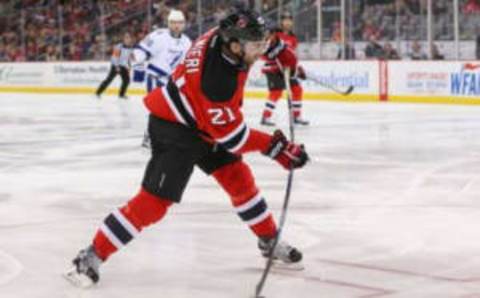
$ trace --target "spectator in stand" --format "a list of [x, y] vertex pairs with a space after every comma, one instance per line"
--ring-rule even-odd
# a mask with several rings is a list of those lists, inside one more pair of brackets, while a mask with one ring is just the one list
[[[350, 42], [346, 41], [345, 50], [345, 60], [355, 60], [356, 58], [356, 54], [355, 49]], [[338, 61], [339, 60], [343, 58], [343, 47], [340, 43], [337, 57]]]
[[476, 47], [476, 57], [479, 61], [480, 59], [480, 25], [477, 29]]
[[332, 41], [338, 43], [342, 42], [341, 41], [341, 27], [339, 22], [335, 22], [333, 25], [332, 36]]
[[363, 39], [366, 40], [371, 40], [371, 38], [373, 38], [377, 40], [381, 35], [380, 29], [376, 27], [371, 19], [369, 19], [365, 21], [365, 24], [363, 30]]
[[437, 45], [435, 43], [433, 44], [432, 45], [432, 60], [443, 60], [445, 59], [444, 55], [441, 54], [439, 50]]
[[60, 58], [58, 51], [57, 53], [57, 48], [53, 45], [51, 44], [47, 46], [45, 56], [45, 61], [50, 62], [54, 61], [58, 61]]
[[398, 53], [388, 41], [384, 46], [383, 48], [384, 56], [383, 54], [384, 59], [389, 60], [399, 60], [401, 59]]
[[375, 35], [371, 35], [369, 39], [369, 42], [365, 49], [365, 57], [368, 59], [379, 59], [383, 57], [384, 55], [383, 47], [378, 43]]
[[68, 48], [67, 56], [67, 60], [74, 61], [81, 61], [82, 57], [82, 53], [80, 48], [75, 42], [71, 42]]
[[27, 42], [26, 49], [26, 60], [29, 61], [33, 61], [37, 60], [37, 46], [33, 40], [31, 40]]
[[0, 62], [5, 62], [9, 59], [7, 59], [6, 48], [4, 44], [0, 42]]
[[417, 41], [414, 41], [412, 44], [411, 48], [411, 52], [409, 56], [411, 60], [426, 60], [428, 59], [427, 55], [423, 52], [421, 44]]
[[463, 10], [464, 14], [473, 14], [480, 13], [480, 1], [476, 0], [468, 0], [466, 4], [464, 5]]
[[25, 57], [22, 52], [16, 45], [12, 44], [12, 45], [7, 46], [6, 55], [7, 53], [7, 61], [16, 62], [26, 61]]

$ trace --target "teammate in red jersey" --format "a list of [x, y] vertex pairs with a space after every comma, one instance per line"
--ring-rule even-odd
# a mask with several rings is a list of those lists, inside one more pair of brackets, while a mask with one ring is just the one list
[[[167, 85], [151, 92], [145, 99], [145, 104], [151, 113], [148, 127], [152, 145], [152, 156], [147, 166], [140, 192], [122, 207], [107, 216], [94, 237], [91, 245], [80, 252], [73, 262], [73, 268], [64, 276], [76, 285], [86, 287], [99, 281], [99, 267], [114, 253], [127, 244], [146, 227], [161, 220], [173, 203], [179, 203], [195, 165], [207, 174], [212, 175], [229, 196], [239, 216], [259, 239], [258, 245], [262, 254], [266, 256], [277, 233], [277, 227], [265, 200], [257, 187], [250, 168], [242, 159], [242, 153], [258, 151], [272, 158], [286, 169], [303, 167], [309, 158], [303, 146], [291, 143], [279, 130], [271, 135], [247, 127], [241, 110], [245, 83], [250, 65], [262, 55], [267, 47], [263, 19], [253, 11], [243, 10], [232, 14], [221, 21], [219, 26], [206, 33], [197, 40], [187, 54], [185, 59], [176, 69]], [[299, 263], [303, 256], [299, 250], [282, 241], [274, 252], [274, 257], [285, 263]], [[284, 67], [292, 68], [296, 67], [296, 58], [289, 52], [281, 49], [277, 51], [277, 58]], [[269, 52], [275, 51], [270, 47]]]
[[[266, 76], [269, 90], [269, 94], [262, 117], [261, 124], [269, 126], [274, 126], [275, 124], [271, 119], [276, 106], [277, 102], [281, 97], [283, 91], [286, 87], [282, 69], [282, 65], [279, 65], [278, 58], [267, 53], [264, 57], [265, 63], [262, 71]], [[292, 32], [293, 24], [293, 17], [291, 13], [287, 11], [281, 15], [280, 29], [272, 29], [270, 33], [272, 41], [279, 43], [279, 47], [283, 47], [295, 54], [298, 44], [297, 36]], [[294, 123], [298, 125], [307, 125], [310, 123], [301, 117], [303, 89], [298, 79], [305, 79], [305, 73], [302, 67], [298, 66], [295, 70], [294, 75], [290, 80], [292, 97], [292, 105], [294, 117]]]

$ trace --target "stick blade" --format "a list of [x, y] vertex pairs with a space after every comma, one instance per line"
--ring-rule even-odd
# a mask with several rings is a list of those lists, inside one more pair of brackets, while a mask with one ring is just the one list
[[354, 86], [352, 84], [343, 94], [346, 96], [350, 95], [353, 91], [354, 90]]

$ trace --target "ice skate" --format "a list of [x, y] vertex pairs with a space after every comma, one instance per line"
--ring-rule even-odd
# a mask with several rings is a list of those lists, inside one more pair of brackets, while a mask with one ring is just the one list
[[261, 123], [261, 125], [267, 126], [271, 126], [271, 127], [275, 126], [275, 124], [272, 120], [271, 122], [271, 119], [266, 117], [262, 117], [262, 119], [260, 123]]
[[304, 119], [300, 117], [296, 117], [294, 120], [294, 124], [300, 126], [307, 126], [311, 123], [309, 121]]
[[77, 256], [72, 262], [74, 266], [63, 275], [66, 279], [74, 285], [78, 287], [85, 288], [91, 287], [99, 281], [99, 268], [102, 261], [97, 255], [94, 250], [92, 246], [80, 251]]
[[[275, 248], [273, 252], [273, 258], [275, 262], [274, 264], [275, 268], [282, 268], [294, 270], [303, 270], [304, 268], [302, 262], [303, 256], [301, 252], [297, 248], [293, 247], [284, 241], [280, 240]], [[268, 258], [272, 246], [274, 242], [274, 239], [265, 239], [259, 238], [258, 245], [263, 257]]]

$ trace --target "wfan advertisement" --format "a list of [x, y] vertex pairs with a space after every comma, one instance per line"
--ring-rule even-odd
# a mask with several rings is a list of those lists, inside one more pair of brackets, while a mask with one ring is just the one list
[[480, 96], [480, 63], [465, 63], [461, 68], [460, 72], [452, 73], [450, 76], [451, 83], [450, 83], [452, 95], [473, 96]]
[[388, 62], [389, 90], [389, 100], [393, 101], [453, 103], [480, 104], [480, 62], [434, 62], [413, 61], [409, 62]]

